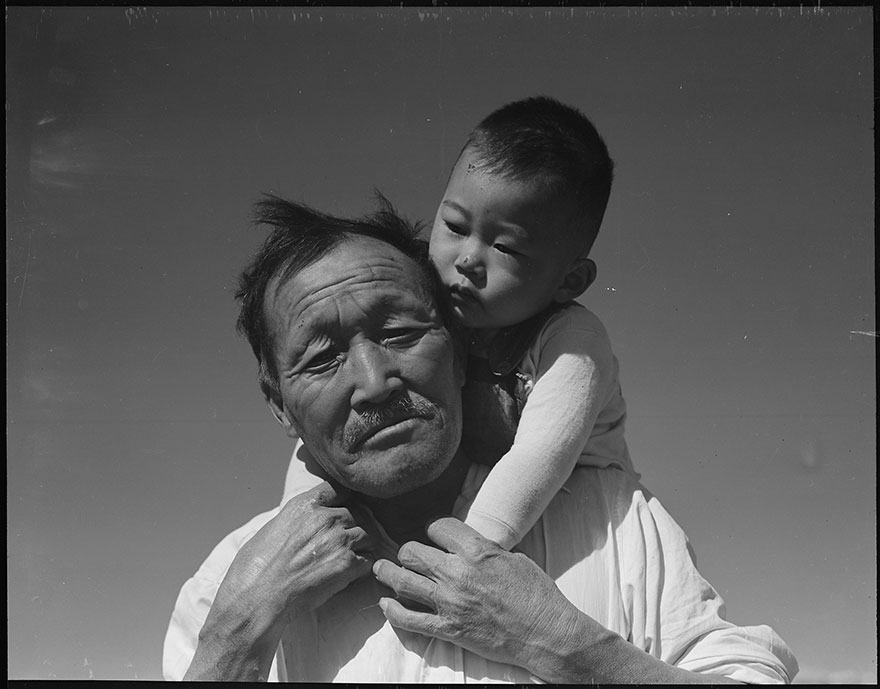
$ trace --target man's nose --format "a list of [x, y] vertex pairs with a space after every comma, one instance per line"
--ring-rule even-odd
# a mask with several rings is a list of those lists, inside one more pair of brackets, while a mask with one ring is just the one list
[[351, 404], [352, 408], [359, 412], [367, 411], [371, 407], [386, 401], [403, 390], [404, 386], [399, 369], [393, 358], [393, 354], [377, 343], [370, 341], [360, 343], [349, 350], [348, 363], [352, 370], [354, 388], [352, 393]]

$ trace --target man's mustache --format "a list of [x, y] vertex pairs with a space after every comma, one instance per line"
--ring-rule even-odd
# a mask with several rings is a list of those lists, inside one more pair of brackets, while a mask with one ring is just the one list
[[433, 418], [435, 414], [435, 405], [421, 398], [413, 400], [406, 396], [401, 396], [392, 401], [359, 414], [349, 425], [344, 434], [343, 439], [344, 446], [347, 451], [351, 451], [368, 437], [383, 428], [410, 418]]

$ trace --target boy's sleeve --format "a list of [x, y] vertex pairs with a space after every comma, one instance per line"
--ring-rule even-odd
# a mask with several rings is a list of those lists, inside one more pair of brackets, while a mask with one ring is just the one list
[[616, 384], [615, 362], [605, 330], [583, 327], [570, 318], [551, 323], [542, 335], [535, 382], [524, 408], [512, 448], [496, 463], [479, 492], [465, 521], [484, 535], [508, 549], [517, 543], [534, 524], [570, 475], [585, 447], [601, 410]]

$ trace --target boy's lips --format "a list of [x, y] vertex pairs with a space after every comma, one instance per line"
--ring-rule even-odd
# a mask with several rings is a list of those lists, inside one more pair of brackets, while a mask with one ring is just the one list
[[471, 303], [477, 303], [479, 300], [475, 291], [468, 286], [464, 285], [455, 284], [450, 286], [450, 294], [453, 300], [459, 300]]

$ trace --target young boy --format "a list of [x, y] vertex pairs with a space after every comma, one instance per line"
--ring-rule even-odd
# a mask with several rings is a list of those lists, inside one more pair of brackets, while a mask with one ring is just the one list
[[[594, 282], [597, 267], [588, 257], [601, 223], [610, 193], [613, 165], [606, 147], [593, 125], [578, 111], [549, 98], [532, 98], [508, 104], [488, 116], [472, 131], [454, 167], [435, 218], [430, 239], [430, 254], [451, 297], [454, 313], [471, 337], [463, 401], [463, 448], [475, 462], [494, 465], [469, 510], [465, 522], [506, 549], [514, 547], [531, 528], [578, 464], [597, 467], [613, 465], [634, 474], [623, 434], [625, 409], [618, 378], [618, 365], [604, 327], [594, 314], [573, 301]], [[286, 494], [302, 472], [301, 462], [292, 462]]]
[[473, 334], [464, 390], [464, 448], [475, 461], [494, 464], [464, 521], [507, 549], [516, 544], [531, 528], [577, 464], [618, 467], [633, 472], [623, 433], [625, 409], [618, 378], [618, 365], [602, 322], [574, 300], [594, 282], [597, 267], [588, 256], [599, 229], [610, 193], [613, 165], [605, 145], [591, 123], [578, 111], [548, 98], [534, 98], [507, 104], [484, 119], [470, 135], [454, 167], [431, 231], [430, 254], [451, 294], [455, 315]]

